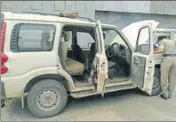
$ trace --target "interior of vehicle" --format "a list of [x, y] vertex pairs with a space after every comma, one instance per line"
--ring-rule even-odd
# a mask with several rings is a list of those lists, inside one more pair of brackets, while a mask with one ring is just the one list
[[[94, 28], [90, 27], [72, 26], [64, 26], [60, 46], [60, 51], [59, 55], [65, 70], [68, 71], [74, 80], [75, 85], [78, 86], [93, 85], [88, 83], [88, 78], [92, 69], [93, 60], [94, 60], [97, 50], [97, 45], [95, 37], [95, 32]], [[104, 36], [106, 53], [108, 61], [108, 74], [109, 78], [108, 82], [116, 82], [128, 80], [130, 76], [131, 53], [131, 52], [121, 36], [115, 30], [103, 29], [103, 34]]]
[[108, 61], [108, 72], [109, 82], [113, 82], [118, 81], [118, 82], [122, 81], [126, 81], [129, 80], [131, 71], [131, 55], [132, 53], [129, 47], [125, 42], [123, 38], [116, 30], [108, 28], [103, 28], [103, 32], [104, 40], [105, 50]]

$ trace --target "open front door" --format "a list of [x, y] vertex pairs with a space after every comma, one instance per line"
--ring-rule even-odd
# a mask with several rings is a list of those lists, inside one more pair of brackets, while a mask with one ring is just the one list
[[104, 44], [104, 40], [101, 26], [100, 22], [98, 19], [96, 26], [95, 26], [97, 41], [97, 47], [98, 51], [95, 57], [96, 62], [97, 80], [97, 92], [101, 94], [103, 97], [104, 95], [104, 91], [105, 83], [108, 79], [108, 67], [107, 58], [105, 53]]
[[136, 44], [135, 49], [135, 53], [133, 54], [132, 69], [132, 81], [134, 81], [137, 86], [138, 87], [145, 92], [150, 95], [151, 95], [152, 91], [153, 81], [154, 68], [153, 55], [153, 31], [151, 27], [151, 23], [150, 23], [143, 25], [139, 30]]

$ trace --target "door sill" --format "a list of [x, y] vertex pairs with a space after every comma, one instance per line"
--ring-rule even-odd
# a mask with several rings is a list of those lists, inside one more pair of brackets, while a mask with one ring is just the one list
[[[75, 89], [70, 92], [79, 92], [93, 90], [95, 89], [95, 86], [93, 84], [89, 84], [88, 83], [84, 84], [85, 85], [81, 84], [77, 85], [79, 84], [75, 84]], [[126, 85], [133, 84], [135, 83], [131, 82], [131, 80], [127, 80], [129, 81], [121, 81], [117, 82], [119, 81], [113, 82], [107, 82], [105, 86], [106, 87], [121, 86]]]
[[[114, 92], [117, 91], [131, 89], [136, 88], [136, 87], [133, 82], [129, 81], [124, 81], [126, 82], [122, 82], [110, 83], [106, 84], [105, 88], [105, 92], [104, 93]], [[101, 93], [99, 93], [95, 90], [94, 89], [93, 85], [91, 88], [90, 86], [90, 88], [86, 90], [82, 88], [82, 90], [74, 92], [73, 91], [70, 95], [75, 98], [79, 98], [91, 96], [95, 95], [99, 95]]]
[[93, 85], [91, 84], [90, 84], [87, 82], [76, 82], [73, 84], [77, 87], [86, 87], [87, 86], [88, 87]]
[[123, 76], [125, 77], [121, 76], [123, 77], [112, 78], [114, 79], [108, 79], [108, 82], [106, 83], [112, 83], [119, 82], [123, 82], [130, 81], [131, 77], [129, 77], [131, 76], [127, 77]]

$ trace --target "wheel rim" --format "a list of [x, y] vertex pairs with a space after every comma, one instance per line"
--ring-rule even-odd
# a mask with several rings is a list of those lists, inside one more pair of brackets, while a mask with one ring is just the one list
[[38, 95], [37, 103], [39, 107], [40, 108], [44, 110], [47, 110], [55, 108], [55, 105], [56, 107], [60, 100], [59, 94], [56, 94], [58, 93], [54, 90], [46, 90], [42, 92]]

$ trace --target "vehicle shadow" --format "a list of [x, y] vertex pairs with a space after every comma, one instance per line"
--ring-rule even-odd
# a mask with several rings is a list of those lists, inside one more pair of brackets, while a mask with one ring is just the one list
[[[75, 111], [79, 110], [80, 111], [86, 111], [85, 107], [86, 108], [92, 108], [97, 107], [100, 105], [106, 104], [107, 100], [108, 102], [108, 104], [114, 104], [114, 102], [123, 102], [123, 100], [127, 100], [132, 98], [134, 95], [146, 97], [147, 96], [142, 93], [137, 89], [134, 89], [130, 90], [126, 90], [110, 93], [105, 94], [104, 98], [103, 96], [103, 99], [101, 95], [97, 95], [83, 98], [76, 99], [71, 97], [68, 98], [68, 101], [66, 106], [63, 112], [59, 115], [54, 117], [46, 118], [39, 118], [31, 114], [28, 109], [27, 104], [26, 104], [25, 105], [25, 109], [21, 108], [21, 103], [20, 99], [18, 99], [12, 100], [8, 102], [5, 108], [1, 109], [1, 117], [3, 121], [13, 120], [14, 121], [27, 120], [40, 121], [47, 120], [45, 119], [52, 121], [57, 121], [61, 118], [66, 118], [70, 116], [72, 112], [75, 113]], [[25, 104], [26, 102], [26, 100], [25, 98]]]

